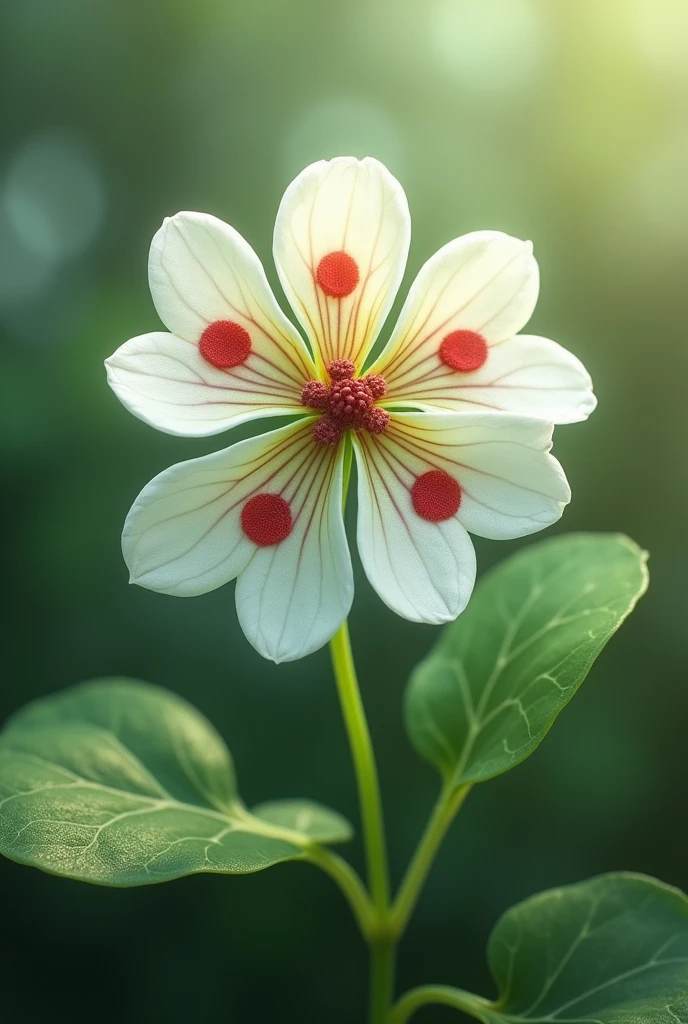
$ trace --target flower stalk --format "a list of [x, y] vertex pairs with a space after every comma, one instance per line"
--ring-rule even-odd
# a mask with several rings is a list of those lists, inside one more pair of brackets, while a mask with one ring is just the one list
[[330, 642], [331, 657], [342, 711], [350, 746], [359, 795], [368, 880], [374, 913], [371, 931], [366, 936], [370, 949], [370, 1024], [387, 1024], [393, 996], [395, 951], [397, 938], [388, 928], [390, 908], [390, 886], [382, 804], [375, 755], [359, 688], [351, 646], [347, 622], [345, 621]]
[[382, 807], [375, 756], [360, 693], [346, 620], [329, 643], [340, 703], [349, 741], [356, 776], [361, 812], [369, 884], [372, 901], [379, 916], [384, 918], [389, 908], [389, 881]]
[[467, 785], [457, 788], [448, 784], [444, 786], [394, 902], [391, 904], [388, 863], [382, 804], [375, 755], [359, 688], [348, 628], [346, 620], [330, 642], [331, 657], [343, 716], [350, 746], [359, 795], [370, 898], [363, 892], [359, 878], [344, 862], [325, 851], [309, 859], [329, 873], [341, 887], [351, 906], [370, 949], [370, 987], [369, 1024], [389, 1024], [393, 1000], [396, 949], [414, 909], [442, 840], [472, 787]]

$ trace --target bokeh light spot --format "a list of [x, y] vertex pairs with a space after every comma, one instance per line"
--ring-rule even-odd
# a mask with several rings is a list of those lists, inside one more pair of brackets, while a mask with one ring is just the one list
[[358, 157], [372, 156], [382, 161], [397, 176], [403, 174], [405, 149], [400, 130], [392, 117], [375, 105], [357, 97], [335, 97], [320, 100], [302, 110], [289, 125], [283, 144], [283, 162], [285, 177], [295, 177], [308, 163], [343, 155]]
[[501, 94], [530, 84], [542, 66], [546, 49], [542, 16], [532, 0], [440, 0], [429, 15], [432, 47], [445, 69], [471, 91]]
[[37, 255], [56, 264], [76, 257], [86, 250], [96, 237], [105, 220], [106, 204], [105, 186], [99, 171], [89, 153], [79, 140], [56, 130], [38, 135], [26, 142], [12, 160], [0, 196], [0, 203], [18, 237], [26, 248]]
[[660, 77], [686, 80], [688, 76], [688, 6], [681, 0], [628, 0], [629, 25], [638, 54]]
[[19, 307], [37, 296], [50, 284], [52, 278], [53, 262], [44, 256], [29, 249], [18, 236], [5, 208], [0, 203], [0, 308], [7, 306]]

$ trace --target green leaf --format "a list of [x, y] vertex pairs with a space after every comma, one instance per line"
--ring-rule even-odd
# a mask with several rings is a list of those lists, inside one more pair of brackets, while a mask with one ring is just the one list
[[488, 944], [488, 959], [501, 995], [484, 1013], [484, 1019], [492, 1024], [514, 1021], [569, 1024], [676, 1024], [688, 1021], [688, 900], [682, 892], [644, 876], [631, 874], [613, 874], [539, 894], [510, 909], [495, 926]]
[[82, 684], [53, 697], [33, 703], [13, 717], [0, 735], [0, 852], [12, 859], [54, 873], [106, 885], [129, 886], [158, 882], [197, 872], [246, 873], [299, 857], [314, 843], [345, 841], [351, 835], [350, 825], [339, 815], [306, 801], [271, 802], [249, 812], [239, 799], [231, 756], [212, 724], [182, 698], [157, 687], [127, 680], [103, 680]]
[[349, 822], [337, 813], [309, 801], [301, 800], [283, 800], [264, 803], [253, 808], [252, 814], [270, 824], [306, 835], [312, 843], [329, 844], [347, 841], [351, 838], [353, 833]]
[[574, 695], [599, 653], [633, 608], [647, 586], [646, 555], [630, 540], [622, 535], [574, 534], [542, 542], [520, 551], [485, 576], [464, 613], [444, 630], [439, 642], [412, 675], [406, 701], [406, 725], [417, 752], [436, 765], [449, 785], [458, 786], [492, 778], [521, 762], [538, 746], [560, 711]]

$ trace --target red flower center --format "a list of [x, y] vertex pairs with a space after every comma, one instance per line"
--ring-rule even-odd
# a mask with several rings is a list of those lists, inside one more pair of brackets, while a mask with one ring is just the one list
[[338, 359], [328, 364], [327, 369], [331, 381], [329, 385], [315, 380], [307, 382], [302, 391], [301, 400], [304, 405], [325, 413], [314, 427], [314, 438], [320, 445], [331, 446], [337, 444], [347, 429], [366, 430], [377, 435], [385, 430], [389, 421], [389, 414], [384, 410], [375, 406], [376, 402], [385, 395], [387, 388], [385, 381], [380, 375], [375, 374], [360, 378], [354, 378], [355, 366], [350, 360]]
[[361, 426], [368, 412], [374, 404], [373, 394], [364, 379], [345, 379], [334, 381], [330, 388], [329, 397], [329, 413], [332, 418], [340, 421], [347, 426]]

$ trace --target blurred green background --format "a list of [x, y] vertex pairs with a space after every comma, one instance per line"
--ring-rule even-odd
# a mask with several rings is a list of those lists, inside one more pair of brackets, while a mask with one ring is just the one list
[[[0, 7], [0, 339], [0, 445], [4, 557], [2, 718], [27, 700], [90, 677], [122, 673], [156, 682], [187, 696], [217, 724], [233, 749], [245, 800], [308, 795], [357, 819], [352, 774], [326, 652], [280, 668], [259, 659], [237, 627], [231, 586], [194, 600], [178, 600], [129, 587], [118, 544], [123, 518], [138, 491], [159, 469], [216, 448], [218, 439], [184, 440], [157, 433], [128, 414], [107, 388], [102, 362], [124, 339], [159, 327], [145, 280], [148, 243], [164, 216], [180, 209], [205, 210], [228, 220], [253, 243], [275, 284], [270, 255], [273, 219], [284, 187], [302, 167], [321, 156], [372, 154], [387, 163], [409, 193], [414, 233], [405, 288], [423, 261], [448, 239], [472, 229], [495, 228], [533, 239], [542, 270], [542, 296], [531, 327], [574, 350], [592, 372], [601, 405], [588, 424], [557, 428], [555, 449], [571, 480], [574, 498], [559, 530], [623, 530], [651, 551], [652, 589], [537, 753], [516, 770], [475, 791], [446, 843], [402, 950], [399, 985], [441, 980], [492, 995], [482, 950], [490, 927], [507, 905], [540, 889], [616, 868], [637, 869], [688, 888], [686, 801], [686, 509], [688, 249], [688, 4], [682, 0], [284, 0], [2, 0]], [[167, 1021], [361, 1021], [366, 980], [365, 957], [338, 891], [313, 869], [291, 864], [245, 878], [198, 877], [144, 890], [110, 891], [56, 879], [4, 861], [0, 867], [5, 955], [0, 967], [3, 1019], [23, 1024]], [[413, 756], [403, 731], [400, 701], [408, 672], [436, 638], [435, 629], [406, 623], [384, 608], [360, 573], [351, 630], [380, 761], [395, 879], [409, 856], [436, 790], [432, 771]], [[510, 546], [484, 542], [477, 547], [482, 570], [507, 554]], [[422, 1021], [457, 1020], [455, 1011], [423, 1010]]]

